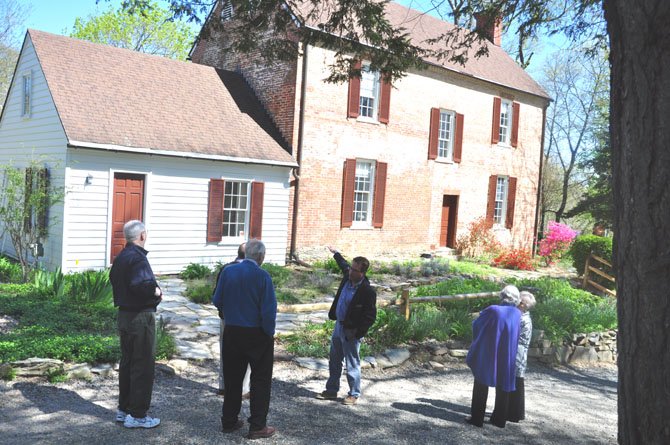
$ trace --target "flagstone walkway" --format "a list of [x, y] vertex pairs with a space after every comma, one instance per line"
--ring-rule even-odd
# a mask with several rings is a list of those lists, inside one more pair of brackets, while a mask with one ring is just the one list
[[[187, 359], [219, 359], [219, 339], [220, 321], [217, 310], [212, 304], [201, 304], [193, 303], [183, 295], [185, 287], [182, 279], [168, 277], [170, 278], [159, 278], [159, 284], [163, 292], [163, 300], [157, 309], [157, 315], [167, 322], [167, 329], [174, 337], [176, 341], [178, 358]], [[290, 333], [309, 322], [322, 323], [327, 319], [327, 311], [317, 311], [308, 313], [277, 313], [276, 328], [276, 335], [284, 335]]]

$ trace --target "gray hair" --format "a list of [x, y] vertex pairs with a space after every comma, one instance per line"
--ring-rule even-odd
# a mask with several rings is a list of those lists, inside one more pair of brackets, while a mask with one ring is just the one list
[[265, 255], [266, 248], [263, 242], [259, 240], [255, 239], [251, 239], [246, 242], [245, 257], [251, 259], [259, 263], [261, 262]]
[[146, 231], [146, 227], [145, 227], [144, 223], [138, 220], [131, 220], [126, 222], [123, 228], [124, 235], [127, 242], [132, 242], [136, 240], [140, 237], [141, 233]]
[[500, 300], [502, 305], [517, 306], [520, 302], [520, 295], [519, 291], [517, 287], [513, 285], [508, 285], [503, 288], [500, 294]]
[[524, 291], [520, 292], [520, 303], [524, 303], [526, 310], [529, 311], [536, 305], [536, 299], [533, 294], [527, 291]]

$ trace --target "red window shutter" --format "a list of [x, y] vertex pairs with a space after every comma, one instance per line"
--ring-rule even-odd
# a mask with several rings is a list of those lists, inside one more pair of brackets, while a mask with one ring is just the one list
[[513, 226], [516, 195], [516, 190], [517, 178], [511, 177], [510, 176], [508, 185], [507, 202], [507, 206], [505, 226], [506, 228], [511, 229]]
[[[348, 103], [348, 117], [355, 118], [359, 116], [360, 89], [360, 77], [351, 77], [349, 80]], [[361, 62], [357, 62], [353, 68], [360, 70], [361, 66]]]
[[377, 162], [376, 166], [375, 183], [373, 211], [373, 227], [380, 229], [383, 225], [384, 208], [385, 200], [385, 195], [387, 172], [387, 163], [381, 162]]
[[464, 115], [462, 114], [456, 113], [455, 132], [455, 136], [453, 152], [453, 162], [457, 163], [461, 162], [462, 153], [463, 135]]
[[223, 234], [223, 217], [224, 187], [225, 181], [221, 179], [210, 179], [209, 190], [208, 212], [207, 225], [207, 242], [217, 242], [221, 241]]
[[344, 166], [343, 183], [342, 202], [341, 225], [342, 228], [351, 227], [353, 218], [353, 210], [354, 188], [356, 163], [356, 159], [346, 159]]
[[501, 97], [494, 97], [493, 110], [492, 130], [491, 141], [492, 144], [497, 144], [499, 141], [500, 119], [501, 103]]
[[250, 217], [249, 226], [249, 238], [261, 239], [262, 233], [263, 212], [264, 194], [264, 183], [260, 182], [253, 182], [251, 189]]
[[380, 100], [379, 119], [378, 119], [380, 123], [389, 124], [390, 103], [391, 87], [391, 83], [384, 80], [381, 84], [380, 93]]
[[518, 136], [519, 118], [520, 104], [517, 102], [513, 102], [512, 107], [512, 124], [511, 139], [511, 143], [512, 147], [517, 147], [518, 143]]
[[495, 201], [497, 181], [497, 176], [492, 174], [489, 178], [488, 194], [488, 198], [486, 214], [486, 221], [489, 226], [492, 227], [494, 223], [494, 217]]
[[437, 158], [438, 150], [439, 125], [440, 117], [440, 108], [431, 108], [430, 115], [429, 143], [428, 158], [429, 160], [433, 160]]

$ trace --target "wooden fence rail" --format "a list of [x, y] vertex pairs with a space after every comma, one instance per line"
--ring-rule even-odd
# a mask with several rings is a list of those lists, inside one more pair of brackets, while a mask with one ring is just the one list
[[401, 299], [402, 303], [402, 309], [406, 320], [408, 320], [410, 315], [410, 304], [430, 302], [452, 301], [459, 300], [499, 297], [501, 291], [485, 292], [466, 294], [460, 294], [440, 296], [431, 296], [415, 297], [410, 299], [409, 294], [409, 290], [405, 289], [402, 293]]
[[616, 290], [611, 290], [594, 281], [589, 278], [589, 274], [595, 274], [615, 284], [616, 282], [615, 277], [612, 276], [604, 272], [593, 265], [595, 262], [596, 266], [600, 263], [612, 268], [612, 264], [603, 258], [591, 253], [587, 258], [585, 265], [583, 282], [582, 287], [586, 290], [589, 285], [616, 298]]

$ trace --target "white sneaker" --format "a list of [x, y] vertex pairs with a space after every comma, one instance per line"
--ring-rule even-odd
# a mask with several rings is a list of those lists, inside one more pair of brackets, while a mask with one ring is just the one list
[[129, 428], [154, 428], [160, 424], [160, 419], [147, 416], [143, 418], [136, 418], [128, 414], [125, 419], [124, 423], [124, 427]]
[[116, 422], [124, 422], [127, 415], [127, 413], [121, 410], [118, 410], [117, 408], [116, 418]]

